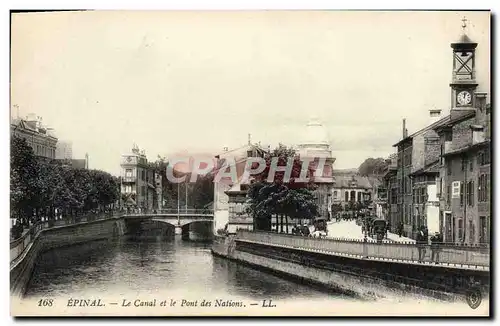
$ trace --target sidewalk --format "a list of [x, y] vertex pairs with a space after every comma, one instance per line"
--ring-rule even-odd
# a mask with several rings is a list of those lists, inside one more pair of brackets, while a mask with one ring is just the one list
[[[327, 226], [328, 234], [327, 238], [342, 238], [360, 240], [364, 240], [364, 235], [361, 226], [358, 226], [354, 220], [350, 221], [328, 222]], [[389, 240], [395, 242], [410, 242], [415, 243], [415, 240], [407, 237], [399, 237], [399, 235], [389, 232], [386, 240]], [[370, 237], [367, 237], [368, 240], [376, 240]]]

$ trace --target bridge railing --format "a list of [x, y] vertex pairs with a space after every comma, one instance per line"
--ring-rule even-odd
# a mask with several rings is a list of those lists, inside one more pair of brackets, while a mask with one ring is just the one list
[[155, 210], [133, 211], [128, 211], [124, 212], [124, 215], [152, 215], [159, 214], [178, 215], [182, 216], [191, 215], [213, 215], [213, 212], [214, 213], [212, 209], [180, 209], [179, 211], [176, 209], [163, 209], [159, 210]]
[[120, 216], [121, 214], [117, 212], [109, 212], [111, 213], [93, 214], [89, 214], [77, 217], [71, 217], [54, 220], [44, 221], [40, 221], [33, 224], [27, 229], [24, 230], [21, 236], [14, 240], [10, 241], [10, 261], [11, 263], [17, 259], [28, 247], [34, 240], [39, 232], [44, 229], [48, 229], [56, 227], [88, 222], [110, 218]]
[[[326, 238], [322, 239], [309, 237], [268, 232], [256, 232], [244, 230], [238, 230], [236, 240], [248, 241], [293, 248], [332, 253], [337, 254], [367, 258], [413, 262], [419, 262], [419, 250], [426, 250], [422, 260], [423, 262], [434, 263], [436, 262], [441, 265], [463, 265], [472, 266], [489, 267], [490, 257], [489, 248], [484, 248], [472, 246], [451, 246], [447, 244], [439, 245], [420, 245], [394, 242], [390, 243], [377, 243], [373, 241], [369, 241], [350, 239], [336, 239]], [[432, 261], [432, 251], [439, 255]]]

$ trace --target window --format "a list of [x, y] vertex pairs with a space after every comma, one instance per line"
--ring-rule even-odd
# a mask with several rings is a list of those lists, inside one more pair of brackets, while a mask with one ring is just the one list
[[125, 172], [125, 177], [129, 178], [132, 177], [132, 169], [126, 169]]
[[452, 173], [452, 161], [448, 159], [446, 162], [446, 166], [447, 174], [449, 177]]
[[345, 191], [345, 202], [348, 202], [349, 200], [349, 195], [348, 191]]
[[484, 151], [484, 160], [483, 165], [491, 164], [490, 163], [490, 150], [489, 148]]
[[475, 235], [474, 225], [471, 219], [469, 222], [469, 243], [474, 243], [475, 241], [474, 237]]
[[440, 163], [443, 164], [444, 164], [444, 159], [443, 154], [444, 156], [444, 151], [445, 147], [443, 142], [441, 145], [440, 154]]
[[474, 183], [475, 182], [471, 181], [467, 183], [466, 189], [467, 205], [472, 206], [474, 205]]
[[473, 162], [474, 162], [472, 158], [469, 162], [469, 171], [472, 172], [473, 170]]
[[146, 194], [146, 190], [145, 186], [141, 186], [141, 194], [144, 195]]
[[460, 242], [463, 238], [463, 219], [460, 218], [458, 221], [458, 239]]
[[480, 221], [479, 230], [479, 243], [488, 243], [488, 228], [486, 218], [486, 216], [480, 216], [479, 223]]
[[452, 141], [452, 132], [450, 131], [448, 132], [446, 132], [445, 135], [445, 141]]
[[131, 185], [126, 185], [125, 188], [125, 193], [130, 193], [132, 192], [132, 188]]
[[447, 204], [450, 204], [451, 202], [451, 185], [447, 185]]
[[477, 158], [477, 164], [480, 166], [484, 165], [484, 152], [479, 152]]
[[474, 187], [474, 181], [469, 182], [471, 183], [470, 190], [471, 204], [469, 205], [473, 206], [474, 204], [474, 194], [475, 196]]
[[486, 201], [485, 190], [485, 175], [483, 174], [478, 177], [478, 202], [484, 202]]
[[490, 200], [490, 177], [489, 175], [485, 175], [484, 177], [485, 193], [485, 201], [489, 202]]
[[334, 191], [333, 196], [336, 200], [337, 197], [337, 191]]
[[461, 171], [465, 171], [465, 168], [467, 164], [467, 162], [466, 158], [462, 158], [461, 165]]
[[462, 183], [460, 183], [460, 206], [463, 206], [464, 198], [464, 184]]
[[397, 201], [397, 189], [393, 189], [395, 188], [391, 189], [391, 203], [396, 203]]

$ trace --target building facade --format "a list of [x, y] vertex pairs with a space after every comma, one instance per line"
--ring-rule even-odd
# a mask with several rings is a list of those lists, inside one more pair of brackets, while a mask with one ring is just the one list
[[[328, 133], [326, 129], [318, 119], [312, 118], [305, 127], [301, 141], [298, 145], [298, 155], [302, 158], [308, 158], [315, 161], [312, 165], [313, 168], [319, 168], [321, 171], [321, 175], [313, 177], [313, 181], [317, 187], [315, 193], [320, 215], [325, 218], [331, 217], [331, 207], [333, 203], [332, 194], [335, 183], [335, 179], [333, 175], [333, 166], [335, 159], [332, 155]], [[324, 159], [324, 167], [318, 166], [319, 159]]]
[[138, 147], [134, 146], [132, 153], [122, 155], [121, 164], [121, 187], [122, 205], [127, 208], [140, 209], [141, 211], [157, 209], [157, 190], [155, 184], [155, 173], [153, 169], [149, 168], [147, 158], [144, 151], [140, 151]]
[[490, 114], [491, 108], [487, 100], [487, 93], [477, 92], [475, 53], [477, 45], [464, 33], [457, 42], [451, 43], [453, 62], [451, 89], [451, 108], [449, 116], [441, 117], [440, 110], [431, 110], [429, 125], [409, 136], [403, 119], [403, 139], [394, 145], [397, 149], [397, 166], [395, 170], [388, 169], [384, 179], [389, 193], [387, 206], [393, 228], [403, 223], [405, 235], [415, 238], [416, 231], [422, 226], [428, 227], [429, 233], [442, 232], [445, 242], [486, 243], [490, 241], [490, 160], [491, 146], [490, 139], [491, 119]]
[[41, 117], [34, 116], [32, 113], [24, 119], [16, 119], [11, 122], [11, 135], [25, 139], [28, 145], [32, 148], [35, 155], [39, 157], [52, 160], [56, 158], [56, 148], [58, 140], [52, 133], [50, 129], [43, 126]]
[[484, 98], [482, 93], [479, 100], [476, 93], [476, 102], [478, 106], [473, 115], [458, 119], [439, 129], [443, 146], [442, 165], [440, 172], [440, 228], [446, 242], [460, 242], [472, 244], [489, 243], [490, 239], [491, 226], [491, 140], [488, 126], [490, 118], [490, 107], [481, 102]]
[[[223, 178], [218, 181], [214, 181], [214, 199], [213, 203], [214, 217], [214, 234], [216, 234], [218, 230], [221, 230], [229, 228], [229, 223], [234, 224], [240, 224], [242, 218], [250, 218], [247, 216], [239, 215], [237, 216], [233, 214], [233, 217], [236, 216], [238, 221], [230, 220], [230, 207], [228, 191], [232, 189], [238, 193], [233, 196], [237, 202], [237, 200], [241, 199], [241, 187], [239, 184], [236, 188], [232, 188], [236, 185], [228, 178]], [[223, 166], [228, 159], [233, 160], [236, 165], [237, 175], [241, 176], [248, 157], [263, 157], [266, 151], [257, 144], [251, 144], [249, 141], [249, 144], [233, 150], [228, 150], [226, 147], [223, 152], [215, 156], [216, 166], [219, 168]], [[232, 201], [231, 207], [235, 206], [236, 201]], [[236, 226], [230, 228], [234, 230]], [[214, 174], [218, 171], [216, 168]], [[252, 224], [251, 220], [249, 223]]]
[[350, 175], [339, 175], [335, 176], [335, 183], [332, 188], [331, 195], [332, 193], [332, 204], [339, 204], [343, 207], [347, 206], [351, 202], [358, 202], [362, 203], [371, 202], [372, 200], [373, 185], [369, 178], [355, 174]]
[[393, 154], [388, 158], [387, 163], [387, 168], [383, 177], [384, 187], [385, 187], [387, 196], [386, 201], [383, 206], [383, 214], [385, 218], [390, 224], [391, 232], [397, 233], [396, 232], [398, 226], [401, 221], [398, 209], [398, 200], [400, 183], [397, 178], [397, 172], [398, 168], [397, 163], [397, 154]]
[[58, 159], [65, 159], [69, 160], [73, 159], [72, 147], [72, 143], [68, 141], [63, 141], [59, 140], [57, 143], [56, 148], [55, 158]]

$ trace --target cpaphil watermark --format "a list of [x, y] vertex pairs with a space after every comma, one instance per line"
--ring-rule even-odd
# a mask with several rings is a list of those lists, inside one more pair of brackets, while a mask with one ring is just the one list
[[[298, 159], [300, 163], [300, 174], [297, 175], [297, 158], [289, 157], [286, 162], [278, 157], [271, 157], [270, 161], [260, 157], [250, 157], [245, 159], [237, 160], [233, 157], [229, 157], [221, 159], [210, 157], [190, 156], [186, 156], [171, 157], [166, 172], [167, 179], [173, 183], [184, 183], [188, 182], [193, 183], [197, 181], [198, 176], [205, 176], [209, 174], [213, 175], [213, 182], [218, 183], [225, 182], [233, 184], [239, 182], [243, 184], [249, 182], [251, 177], [261, 174], [268, 168], [267, 175], [267, 182], [273, 182], [276, 178], [277, 174], [282, 174], [281, 182], [288, 183], [292, 180], [297, 183], [305, 183], [309, 182], [311, 178], [323, 177], [326, 160], [326, 158], [322, 158], [306, 157]], [[311, 170], [314, 171], [311, 176]]]

